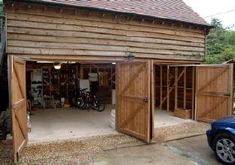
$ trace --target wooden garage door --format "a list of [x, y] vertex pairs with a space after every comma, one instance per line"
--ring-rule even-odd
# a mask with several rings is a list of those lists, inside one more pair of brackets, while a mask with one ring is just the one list
[[196, 120], [201, 121], [207, 122], [211, 122], [219, 118], [226, 116], [231, 115], [232, 111], [232, 98], [233, 70], [233, 66], [229, 64], [225, 65], [207, 65], [197, 66], [196, 69], [196, 96], [195, 98]]
[[150, 112], [150, 64], [147, 62], [122, 62], [117, 64], [116, 77], [116, 94], [117, 98], [116, 107], [116, 122], [117, 130], [126, 134], [131, 135], [148, 143], [150, 142]]
[[16, 163], [19, 159], [19, 155], [24, 146], [27, 144], [27, 138], [28, 140], [27, 133], [28, 133], [27, 128], [27, 122], [26, 101], [26, 91], [25, 87], [26, 81], [26, 73], [25, 62], [21, 60], [11, 56], [10, 58], [9, 56], [9, 73], [10, 89], [9, 93], [10, 97], [10, 106], [12, 114], [12, 123], [13, 143], [13, 154], [14, 160]]

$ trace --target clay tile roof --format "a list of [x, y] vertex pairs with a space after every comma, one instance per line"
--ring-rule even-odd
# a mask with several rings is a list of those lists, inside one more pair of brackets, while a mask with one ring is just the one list
[[135, 14], [140, 15], [158, 18], [170, 20], [179, 21], [207, 26], [208, 24], [205, 20], [192, 10], [192, 8], [187, 5], [182, 1], [184, 0], [36, 0], [34, 1], [40, 2], [55, 3], [65, 5], [71, 5], [81, 7], [94, 8], [98, 9], [118, 12]]

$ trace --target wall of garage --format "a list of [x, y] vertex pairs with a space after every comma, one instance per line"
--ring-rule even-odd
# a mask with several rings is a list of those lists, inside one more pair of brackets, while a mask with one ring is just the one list
[[10, 2], [6, 4], [8, 41], [7, 46], [7, 53], [11, 54], [30, 55], [60, 55], [64, 56], [69, 55], [100, 56], [109, 56], [124, 57], [129, 55], [130, 53], [136, 57], [162, 59], [174, 59], [183, 60], [202, 61], [205, 53], [205, 40], [206, 30], [199, 27], [186, 26], [182, 24], [176, 24], [146, 20], [136, 17], [131, 17], [124, 15], [105, 12], [97, 12], [84, 9], [54, 6], [48, 6], [33, 4], [17, 3], [11, 4]]

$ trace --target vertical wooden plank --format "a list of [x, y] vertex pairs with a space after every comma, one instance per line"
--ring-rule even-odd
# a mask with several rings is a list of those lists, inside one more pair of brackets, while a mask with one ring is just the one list
[[169, 89], [170, 81], [169, 83], [169, 78], [170, 68], [168, 64], [167, 67], [167, 110], [168, 112], [170, 107], [169, 106], [170, 102], [169, 98], [170, 100], [169, 93], [170, 95]]
[[84, 78], [84, 74], [83, 69], [84, 69], [81, 65], [80, 70], [80, 79], [83, 79]]
[[[119, 120], [120, 122], [119, 116], [121, 115], [118, 115], [118, 111], [120, 108], [118, 107], [121, 107], [121, 101], [119, 97], [119, 92], [120, 94], [119, 89], [119, 82], [120, 84], [119, 79], [119, 74], [120, 76], [119, 69], [119, 64], [118, 62], [115, 66], [115, 99], [116, 97], [115, 104], [116, 102], [115, 107], [115, 114], [116, 112], [115, 119], [115, 126], [117, 131], [119, 128]], [[120, 100], [120, 104], [119, 102]]]
[[151, 78], [151, 116], [150, 114], [151, 120], [151, 139], [154, 139], [154, 120], [155, 104], [155, 75], [156, 77], [155, 72], [156, 74], [155, 69], [155, 67], [153, 63], [153, 60], [151, 60], [151, 65], [150, 63], [151, 67], [151, 76], [150, 74]]
[[178, 107], [178, 80], [177, 82], [178, 74], [178, 67], [175, 67], [175, 109], [179, 108]]
[[192, 67], [192, 104], [191, 102], [192, 108], [191, 106], [192, 110], [192, 119], [195, 119], [195, 67]]
[[[52, 76], [51, 71], [51, 67], [48, 68], [49, 73], [48, 78], [49, 76], [49, 84], [50, 82], [49, 87], [49, 91], [50, 99], [52, 99], [52, 87], [51, 78]], [[54, 101], [53, 102], [54, 104]]]
[[186, 100], [187, 86], [187, 71], [186, 73], [187, 69], [188, 68], [184, 67], [184, 109], [186, 109]]
[[162, 110], [162, 100], [163, 94], [163, 90], [162, 83], [163, 85], [162, 75], [163, 77], [162, 71], [163, 73], [162, 69], [162, 65], [160, 65], [160, 110]]
[[[147, 127], [148, 127], [147, 130], [147, 143], [150, 143], [150, 139], [151, 139], [150, 135], [150, 131], [153, 131], [149, 129], [152, 127], [150, 127], [152, 123], [151, 119], [152, 107], [152, 79], [151, 81], [152, 75], [152, 60], [148, 60], [147, 63], [147, 80], [148, 78], [147, 82], [148, 86], [147, 84], [147, 97], [150, 103], [148, 103], [147, 108], [148, 109], [146, 113], [147, 113], [146, 120], [148, 122]], [[144, 126], [144, 123], [143, 124]]]
[[198, 98], [197, 100], [198, 96], [198, 82], [199, 80], [198, 75], [199, 77], [198, 70], [199, 68], [198, 67], [194, 67], [195, 77], [195, 89], [194, 87], [195, 91], [194, 97], [195, 95], [194, 102], [195, 100], [194, 109], [194, 119], [197, 120], [197, 111], [198, 107], [197, 109]]
[[78, 65], [76, 63], [76, 67], [75, 78], [76, 76], [75, 83], [75, 88], [76, 92], [75, 90], [75, 95], [78, 96], [78, 92], [77, 94], [79, 85], [78, 82], [79, 84], [78, 77]]
[[[8, 85], [9, 101], [9, 109], [12, 110], [13, 106], [12, 108], [13, 102], [12, 91], [13, 85], [12, 87], [13, 83], [13, 57], [12, 55], [8, 55], [7, 61], [8, 63]], [[16, 163], [17, 159], [15, 151], [17, 150], [16, 146], [16, 142], [13, 138], [12, 144], [13, 142], [12, 147], [12, 151], [13, 159]], [[12, 117], [12, 137], [14, 138], [16, 135], [14, 124], [15, 122], [15, 117], [14, 119], [15, 114], [13, 110], [11, 113]]]
[[233, 113], [233, 91], [234, 93], [233, 88], [233, 64], [229, 64], [228, 69], [229, 71], [227, 72], [231, 75], [227, 76], [230, 78], [228, 82], [228, 87], [229, 89], [228, 90], [231, 95], [229, 100], [230, 102], [228, 109], [229, 110], [228, 114], [231, 116]]

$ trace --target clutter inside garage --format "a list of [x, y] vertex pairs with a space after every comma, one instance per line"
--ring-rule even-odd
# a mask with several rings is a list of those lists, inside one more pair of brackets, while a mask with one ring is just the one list
[[112, 98], [112, 92], [115, 88], [115, 65], [102, 63], [98, 64], [76, 63], [41, 63], [31, 62], [27, 64], [27, 95], [30, 101], [32, 108], [64, 108], [69, 107], [76, 106], [76, 100], [79, 96], [80, 90], [85, 90], [94, 94], [99, 98], [102, 103], [111, 104]]
[[28, 109], [31, 114], [30, 117], [32, 127], [32, 131], [29, 135], [29, 142], [53, 140], [53, 137], [64, 139], [74, 137], [92, 136], [102, 134], [110, 134], [115, 133], [115, 113], [114, 109], [115, 101], [115, 63], [102, 63], [70, 62], [49, 62], [51, 61], [36, 62], [27, 62], [27, 68], [26, 77], [27, 81], [26, 85], [27, 91]]

